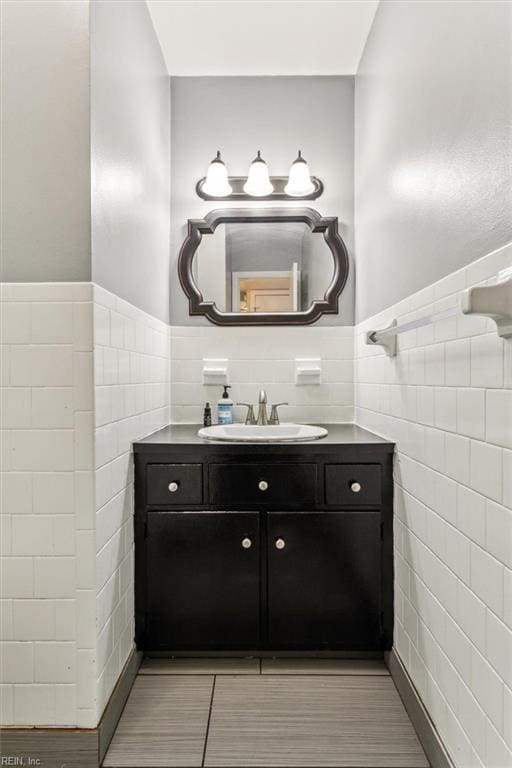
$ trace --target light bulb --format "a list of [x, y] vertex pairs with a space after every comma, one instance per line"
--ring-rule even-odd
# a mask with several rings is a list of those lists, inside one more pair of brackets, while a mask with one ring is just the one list
[[243, 189], [246, 194], [257, 197], [269, 196], [273, 191], [273, 186], [270, 181], [268, 168], [266, 163], [261, 157], [261, 152], [258, 150], [257, 156], [251, 164], [247, 180], [244, 185]]
[[311, 180], [308, 164], [303, 158], [299, 149], [298, 156], [291, 166], [289, 174], [288, 182], [284, 190], [286, 194], [295, 197], [302, 197], [311, 193], [316, 189]]
[[201, 189], [208, 195], [214, 197], [224, 197], [229, 196], [232, 192], [232, 188], [229, 183], [227, 169], [225, 163], [222, 161], [220, 151], [217, 151], [216, 157], [211, 162], [209, 166], [206, 179]]

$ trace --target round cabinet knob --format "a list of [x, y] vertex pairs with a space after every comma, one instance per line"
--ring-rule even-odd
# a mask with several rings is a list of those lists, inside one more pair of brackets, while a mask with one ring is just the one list
[[179, 486], [179, 485], [177, 482], [173, 481], [168, 486], [169, 491], [172, 493], [176, 492], [178, 490]]
[[266, 491], [268, 488], [268, 484], [265, 480], [261, 480], [258, 485], [260, 491]]
[[245, 549], [250, 549], [252, 546], [252, 540], [248, 537], [244, 537], [242, 540], [242, 547]]
[[285, 548], [286, 544], [285, 540], [281, 538], [277, 538], [279, 539], [276, 539], [275, 544], [276, 549], [281, 550], [282, 550]]
[[360, 483], [356, 482], [354, 482], [350, 484], [350, 488], [352, 492], [357, 493], [358, 493], [361, 491], [361, 487]]

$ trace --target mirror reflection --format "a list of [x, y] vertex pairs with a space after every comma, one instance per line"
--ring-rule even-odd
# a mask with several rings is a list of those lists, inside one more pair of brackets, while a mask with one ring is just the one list
[[308, 225], [302, 222], [278, 222], [225, 223], [219, 225], [213, 234], [204, 235], [194, 257], [192, 269], [194, 278], [206, 302], [214, 302], [220, 311], [239, 313], [273, 313], [306, 311], [315, 300], [322, 300], [333, 279], [335, 261], [322, 233], [313, 233]]

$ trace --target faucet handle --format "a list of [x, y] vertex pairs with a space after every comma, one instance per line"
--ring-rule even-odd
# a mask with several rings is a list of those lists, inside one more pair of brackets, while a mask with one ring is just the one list
[[237, 402], [236, 405], [239, 406], [244, 406], [248, 408], [245, 423], [247, 425], [256, 425], [256, 418], [255, 420], [253, 405], [247, 403]]
[[271, 413], [269, 421], [269, 425], [279, 425], [280, 421], [279, 420], [278, 407], [290, 404], [287, 402], [283, 402], [281, 403], [275, 404], [271, 406]]

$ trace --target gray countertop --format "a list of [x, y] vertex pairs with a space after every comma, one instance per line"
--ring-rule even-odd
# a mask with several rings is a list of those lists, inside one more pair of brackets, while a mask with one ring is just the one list
[[321, 424], [328, 432], [327, 436], [318, 440], [313, 440], [305, 442], [279, 442], [262, 444], [243, 442], [209, 441], [198, 437], [197, 433], [201, 426], [185, 424], [167, 426], [148, 436], [134, 443], [134, 452], [138, 453], [149, 452], [160, 450], [166, 446], [195, 446], [223, 448], [227, 450], [235, 445], [244, 450], [269, 452], [278, 448], [280, 452], [302, 452], [309, 450], [321, 449], [327, 445], [333, 446], [350, 445], [380, 447], [391, 452], [395, 444], [349, 422], [343, 424]]

